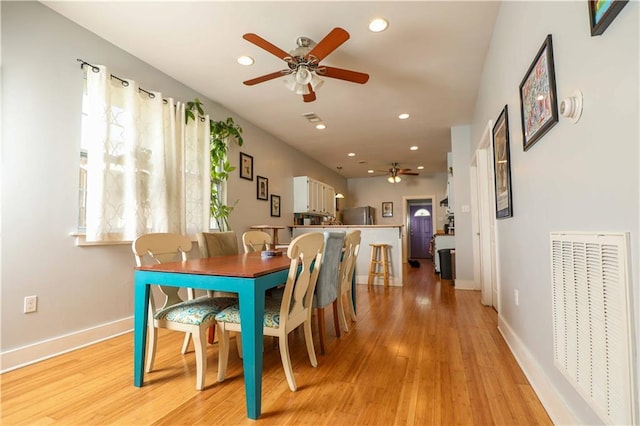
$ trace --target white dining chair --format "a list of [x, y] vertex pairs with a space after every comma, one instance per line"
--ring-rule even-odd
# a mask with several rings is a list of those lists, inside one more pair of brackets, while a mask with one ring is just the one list
[[[157, 341], [157, 328], [164, 328], [187, 333], [182, 349], [182, 354], [186, 353], [189, 343], [189, 336], [193, 337], [196, 360], [196, 389], [201, 391], [204, 387], [207, 364], [206, 352], [207, 338], [207, 328], [216, 325], [215, 315], [238, 300], [234, 298], [205, 296], [194, 298], [193, 288], [188, 290], [188, 300], [183, 300], [178, 293], [179, 288], [168, 286], [157, 286], [164, 296], [164, 302], [160, 308], [156, 305], [152, 291], [149, 292], [148, 347], [148, 355], [146, 365], [146, 372], [152, 371], [156, 353]], [[187, 260], [187, 253], [193, 248], [190, 238], [178, 234], [166, 233], [153, 233], [140, 236], [133, 242], [132, 247], [137, 266]]]
[[[311, 325], [312, 299], [318, 275], [321, 269], [322, 253], [324, 245], [324, 238], [322, 233], [308, 233], [295, 238], [288, 247], [287, 254], [291, 261], [282, 299], [266, 298], [263, 325], [264, 335], [278, 337], [281, 358], [289, 388], [294, 392], [297, 388], [290, 359], [287, 335], [302, 324], [309, 358], [312, 366], [317, 367], [317, 360], [314, 349]], [[225, 340], [219, 351], [218, 381], [223, 381], [226, 374], [229, 346], [228, 341], [229, 331], [241, 331], [240, 316], [240, 309], [238, 304], [234, 304], [223, 310], [215, 316], [222, 334], [218, 339]]]
[[248, 253], [265, 250], [272, 244], [272, 240], [271, 235], [263, 231], [254, 230], [250, 230], [243, 233], [242, 238], [244, 250], [245, 253]]
[[353, 303], [352, 282], [361, 241], [361, 231], [355, 230], [350, 232], [346, 236], [344, 245], [343, 258], [340, 268], [340, 276], [339, 293], [335, 302], [340, 322], [345, 333], [349, 331], [349, 326], [347, 320], [348, 315], [353, 322], [357, 320], [356, 312]]

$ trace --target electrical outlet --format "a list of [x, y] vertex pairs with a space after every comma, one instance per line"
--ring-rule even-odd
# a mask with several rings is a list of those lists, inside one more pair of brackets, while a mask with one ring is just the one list
[[29, 296], [24, 298], [24, 313], [29, 313], [36, 312], [37, 310], [37, 296]]
[[519, 292], [518, 290], [514, 290], [514, 301], [516, 306], [519, 306]]

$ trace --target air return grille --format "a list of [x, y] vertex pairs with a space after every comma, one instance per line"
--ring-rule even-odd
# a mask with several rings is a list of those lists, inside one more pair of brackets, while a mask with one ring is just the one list
[[607, 424], [637, 424], [633, 382], [635, 376], [632, 355], [632, 336], [629, 293], [628, 234], [597, 234], [551, 233], [551, 244], [554, 350], [554, 363]]

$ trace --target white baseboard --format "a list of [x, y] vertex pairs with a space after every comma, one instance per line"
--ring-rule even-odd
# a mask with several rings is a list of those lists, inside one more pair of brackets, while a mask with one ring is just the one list
[[128, 317], [123, 319], [100, 325], [94, 327], [32, 344], [0, 353], [0, 374], [38, 362], [64, 353], [106, 340], [133, 330], [133, 317]]
[[471, 280], [464, 280], [456, 279], [455, 278], [454, 283], [456, 290], [477, 290], [475, 281]]
[[[356, 284], [368, 285], [368, 275], [356, 275]], [[389, 276], [389, 286], [403, 286], [403, 284], [398, 278], [394, 276]], [[384, 284], [382, 278], [377, 277], [374, 281], [374, 285], [379, 286], [383, 286]]]
[[546, 410], [554, 424], [559, 425], [573, 425], [582, 424], [564, 401], [563, 397], [559, 393], [542, 368], [503, 317], [498, 315], [498, 330], [499, 330], [542, 404]]

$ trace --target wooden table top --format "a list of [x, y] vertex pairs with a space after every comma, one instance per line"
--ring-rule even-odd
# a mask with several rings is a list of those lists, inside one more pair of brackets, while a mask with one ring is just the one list
[[197, 259], [193, 259], [182, 262], [171, 262], [159, 264], [136, 267], [137, 270], [206, 275], [235, 277], [246, 278], [253, 278], [289, 268], [291, 260], [284, 252], [282, 256], [278, 256], [267, 258], [262, 258], [260, 252], [243, 254]]

